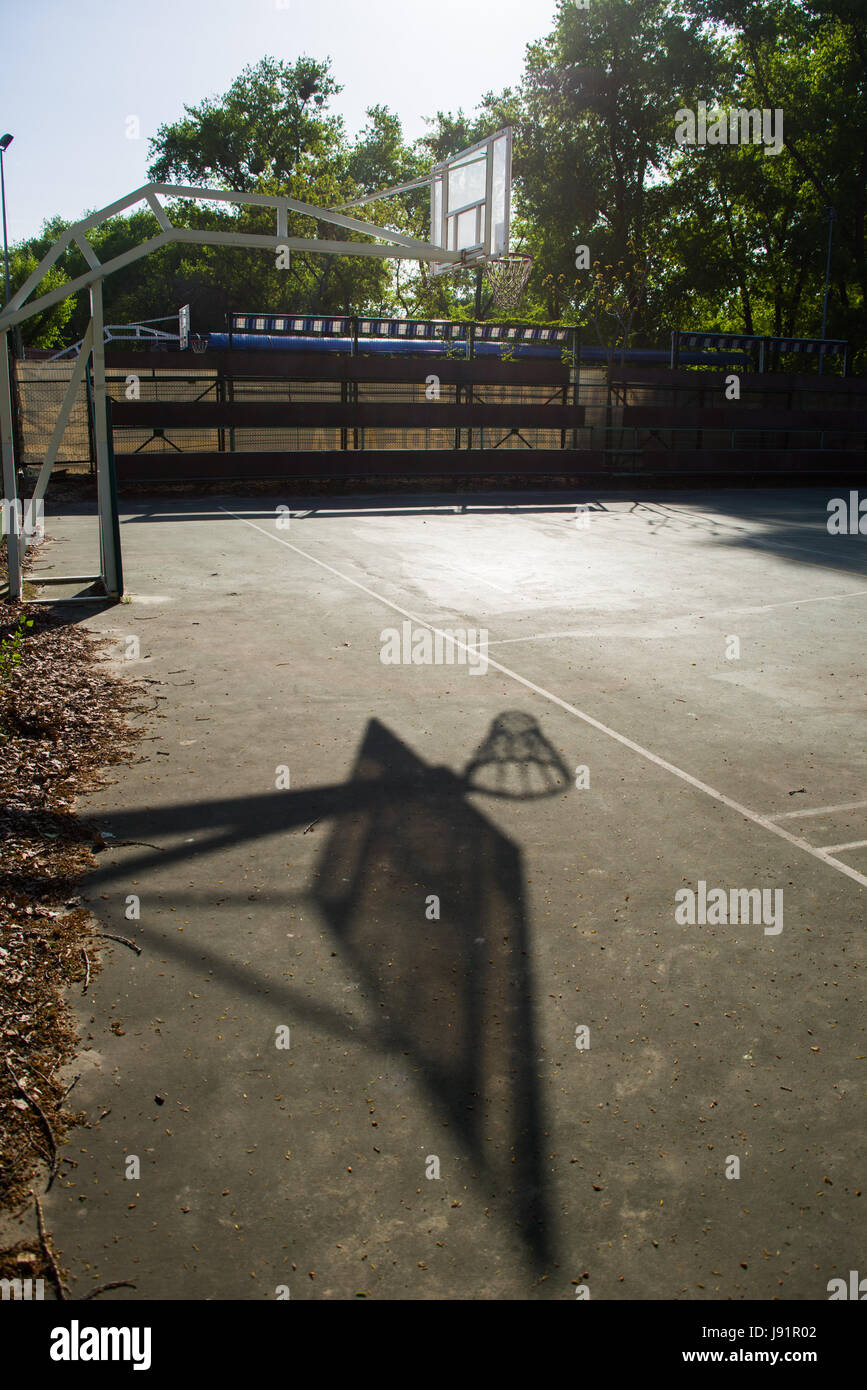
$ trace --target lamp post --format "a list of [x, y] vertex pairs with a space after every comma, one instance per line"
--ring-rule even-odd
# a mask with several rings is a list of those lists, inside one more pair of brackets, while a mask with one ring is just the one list
[[[824, 341], [826, 334], [827, 314], [833, 228], [837, 214], [834, 206], [829, 206], [826, 211], [829, 226], [827, 252], [826, 269], [821, 337]], [[824, 347], [820, 348], [819, 373], [822, 375], [824, 359]]]
[[4, 267], [5, 293], [4, 306], [8, 304], [10, 297], [10, 285], [5, 196], [5, 181], [3, 155], [13, 139], [12, 134], [6, 133], [0, 137], [0, 198], [2, 198], [2, 212], [4, 255]]

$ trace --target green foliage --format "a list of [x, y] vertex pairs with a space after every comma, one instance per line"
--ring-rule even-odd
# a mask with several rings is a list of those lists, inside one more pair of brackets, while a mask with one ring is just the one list
[[[537, 258], [530, 295], [550, 315], [581, 321], [598, 318], [598, 285], [592, 272], [574, 273], [574, 247], [584, 242], [601, 265], [624, 265], [618, 293], [628, 304], [637, 337], [658, 342], [669, 327], [703, 327], [779, 335], [817, 336], [820, 331], [829, 204], [838, 211], [832, 260], [828, 334], [865, 344], [864, 302], [867, 285], [864, 171], [867, 166], [867, 96], [863, 81], [867, 50], [867, 13], [850, 0], [773, 0], [694, 0], [684, 4], [607, 2], [584, 11], [563, 2], [551, 35], [529, 49], [518, 127], [518, 224], [526, 227], [528, 248]], [[784, 149], [772, 157], [756, 145], [678, 148], [673, 137], [677, 109], [695, 108], [699, 98], [729, 108], [784, 110]]]
[[10, 635], [0, 643], [0, 685], [6, 684], [14, 670], [21, 661], [23, 654], [23, 644], [28, 630], [33, 627], [33, 618], [27, 618], [22, 612]]
[[626, 265], [626, 287], [640, 327], [649, 317], [645, 283], [632, 274], [627, 244], [632, 240], [642, 263], [656, 246], [659, 227], [651, 208], [651, 189], [665, 177], [673, 146], [674, 112], [687, 100], [709, 95], [719, 78], [718, 45], [700, 30], [700, 25], [664, 0], [647, 0], [640, 4], [611, 0], [583, 11], [570, 4], [562, 4], [552, 34], [529, 48], [518, 127], [516, 178], [521, 210], [528, 223], [528, 247], [537, 262], [531, 287], [550, 317], [587, 318], [596, 292], [590, 274], [575, 275], [575, 246], [585, 244], [591, 248], [591, 261]]
[[[828, 330], [867, 356], [867, 199], [864, 186], [867, 167], [867, 15], [862, 0], [594, 0], [586, 10], [560, 0], [550, 33], [529, 45], [521, 82], [500, 93], [487, 93], [472, 113], [437, 111], [420, 140], [406, 142], [399, 118], [383, 103], [368, 108], [364, 129], [351, 139], [329, 105], [340, 90], [328, 60], [266, 58], [244, 69], [223, 95], [183, 109], [183, 117], [160, 127], [150, 146], [152, 178], [273, 194], [329, 208], [418, 177], [439, 161], [509, 123], [516, 131], [512, 245], [536, 258], [521, 316], [531, 320], [590, 324], [611, 352], [632, 340], [659, 343], [674, 326], [814, 337], [820, 332], [829, 204], [836, 208]], [[220, 329], [231, 310], [392, 314], [469, 320], [478, 314], [476, 271], [433, 277], [423, 262], [295, 253], [288, 271], [257, 250], [171, 245], [135, 263], [105, 282], [107, 323], [167, 315], [189, 301], [195, 329]], [[701, 100], [727, 107], [783, 109], [785, 146], [772, 157], [759, 146], [677, 147], [676, 112]], [[25, 343], [54, 347], [82, 336], [88, 317], [87, 296], [78, 294], [23, 326]], [[429, 199], [425, 189], [359, 208], [357, 218], [428, 239]], [[273, 230], [270, 211], [178, 202], [171, 216], [183, 226]], [[101, 260], [120, 254], [159, 231], [147, 209], [111, 219], [88, 235]], [[13, 283], [20, 285], [67, 224], [57, 216], [12, 255]], [[291, 214], [289, 234], [352, 241], [365, 238], [307, 215]], [[44, 289], [59, 287], [87, 269], [76, 245], [66, 249]], [[591, 268], [576, 270], [576, 247], [589, 245]], [[482, 318], [492, 310], [490, 293], [481, 285]]]
[[[27, 346], [45, 349], [62, 346], [69, 340], [71, 321], [74, 315], [75, 299], [70, 297], [46, 309], [21, 325], [22, 342]], [[40, 257], [34, 251], [31, 242], [10, 248], [10, 284], [13, 293], [25, 282], [37, 267]], [[39, 286], [39, 294], [48, 294], [62, 287], [69, 278], [61, 267], [53, 266]]]
[[325, 114], [326, 102], [341, 90], [330, 75], [330, 61], [319, 62], [304, 56], [291, 65], [267, 56], [254, 66], [247, 66], [219, 101], [207, 100], [194, 107], [185, 106], [185, 118], [160, 127], [150, 146], [150, 177], [157, 182], [176, 181], [224, 187], [240, 192], [257, 190], [262, 179], [280, 186], [299, 172], [308, 173], [331, 156], [342, 135], [342, 119]]

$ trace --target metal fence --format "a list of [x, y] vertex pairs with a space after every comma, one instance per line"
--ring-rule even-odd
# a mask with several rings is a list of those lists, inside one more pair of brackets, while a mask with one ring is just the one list
[[[237, 465], [239, 477], [263, 462], [271, 469], [282, 458], [290, 472], [326, 473], [324, 454], [345, 456], [340, 472], [375, 473], [387, 455], [442, 454], [443, 471], [472, 471], [481, 453], [489, 455], [492, 472], [504, 468], [497, 458], [509, 455], [509, 471], [555, 469], [566, 474], [582, 467], [639, 472], [646, 466], [692, 468], [698, 452], [749, 469], [751, 457], [776, 468], [832, 467], [835, 457], [851, 465], [867, 446], [867, 382], [853, 378], [740, 373], [740, 399], [727, 403], [722, 374], [698, 367], [674, 369], [641, 365], [573, 368], [559, 359], [547, 363], [419, 358], [297, 357], [250, 353], [139, 353], [107, 353], [107, 389], [115, 422], [114, 441], [120, 479], [147, 474], [146, 460], [154, 459], [154, 477], [185, 473], [184, 458], [189, 457], [191, 478], [206, 475], [204, 456], [219, 459], [218, 476], [231, 476], [226, 455], [257, 456]], [[42, 464], [73, 366], [69, 361], [20, 361], [15, 364], [20, 463], [32, 466]], [[84, 472], [93, 466], [92, 430], [86, 381], [81, 386], [57, 456], [60, 467]], [[496, 414], [499, 407], [525, 411], [517, 424]], [[400, 424], [391, 428], [388, 406], [403, 412]], [[437, 398], [432, 400], [427, 386], [432, 376], [438, 377]], [[448, 422], [437, 424], [438, 409]], [[360, 455], [351, 466], [346, 455]]]

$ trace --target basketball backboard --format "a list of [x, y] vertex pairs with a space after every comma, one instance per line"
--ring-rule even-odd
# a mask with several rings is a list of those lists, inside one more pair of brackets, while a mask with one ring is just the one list
[[[483, 264], [487, 258], [508, 255], [511, 203], [512, 129], [507, 127], [434, 167], [431, 173], [431, 243], [452, 251], [466, 252], [466, 265]], [[454, 271], [455, 263], [437, 262], [430, 265], [431, 274], [438, 275]]]

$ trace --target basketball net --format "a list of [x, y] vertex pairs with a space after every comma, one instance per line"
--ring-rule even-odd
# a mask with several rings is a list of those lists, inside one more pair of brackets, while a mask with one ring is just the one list
[[535, 259], [529, 255], [513, 253], [502, 257], [489, 259], [485, 264], [485, 274], [492, 288], [495, 305], [504, 314], [513, 313], [519, 306], [528, 283]]

